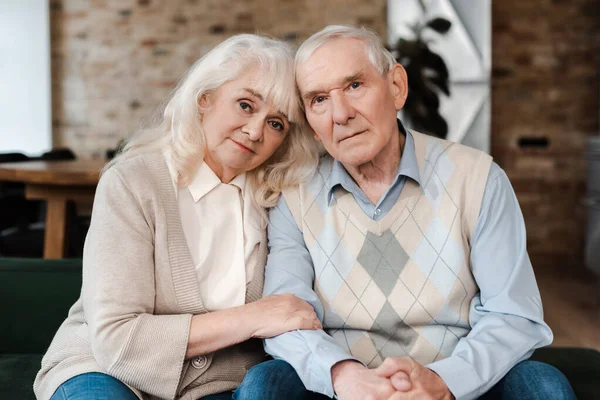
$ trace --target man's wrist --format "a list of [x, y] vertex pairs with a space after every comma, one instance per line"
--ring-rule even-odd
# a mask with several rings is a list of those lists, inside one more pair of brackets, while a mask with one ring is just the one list
[[445, 392], [444, 399], [447, 400], [455, 400], [455, 396], [454, 396], [445, 382], [437, 372], [430, 369], [429, 370], [433, 372], [434, 376], [437, 377], [438, 383], [439, 386], [444, 388]]
[[340, 376], [343, 376], [344, 372], [353, 369], [360, 369], [365, 368], [364, 365], [355, 360], [349, 359], [338, 362], [331, 367], [331, 372], [332, 384], [335, 391], [335, 386], [336, 380], [339, 380]]

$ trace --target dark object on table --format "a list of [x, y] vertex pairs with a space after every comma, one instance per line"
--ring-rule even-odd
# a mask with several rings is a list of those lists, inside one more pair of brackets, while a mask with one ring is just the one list
[[75, 160], [76, 156], [73, 151], [67, 148], [57, 148], [52, 150], [41, 155], [40, 160], [49, 161], [60, 161]]

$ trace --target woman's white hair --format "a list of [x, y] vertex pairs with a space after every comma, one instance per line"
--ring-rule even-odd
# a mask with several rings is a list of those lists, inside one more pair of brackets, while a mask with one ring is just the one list
[[378, 35], [372, 31], [365, 28], [359, 28], [347, 25], [330, 25], [308, 38], [299, 48], [296, 54], [295, 61], [296, 68], [300, 64], [308, 60], [316, 50], [326, 43], [337, 39], [350, 38], [357, 39], [363, 42], [365, 46], [365, 51], [369, 59], [372, 64], [380, 74], [386, 74], [397, 62], [393, 56], [383, 45]]
[[198, 102], [201, 97], [208, 96], [225, 83], [235, 79], [250, 68], [257, 68], [261, 73], [260, 91], [268, 101], [286, 115], [291, 124], [290, 129], [283, 143], [265, 163], [248, 173], [254, 189], [254, 202], [261, 207], [274, 207], [280, 193], [284, 188], [296, 185], [310, 177], [314, 171], [318, 160], [314, 150], [315, 142], [306, 126], [306, 122], [296, 92], [293, 71], [293, 53], [289, 46], [281, 41], [253, 34], [240, 34], [225, 40], [196, 62], [181, 81], [166, 105], [162, 116], [155, 127], [141, 130], [125, 143], [117, 157], [105, 166], [103, 171], [120, 162], [144, 153], [170, 151], [173, 168], [178, 173], [178, 186], [187, 186], [204, 157], [205, 139]]

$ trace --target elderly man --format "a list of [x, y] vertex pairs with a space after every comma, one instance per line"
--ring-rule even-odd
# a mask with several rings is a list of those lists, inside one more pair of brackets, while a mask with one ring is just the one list
[[317, 171], [309, 182], [284, 194], [269, 216], [269, 253], [264, 294], [292, 293], [312, 304], [323, 324], [324, 330], [290, 332], [265, 341], [266, 352], [293, 365], [308, 390], [343, 399], [468, 399], [482, 397], [542, 399], [570, 399], [575, 397], [564, 375], [551, 366], [526, 360], [535, 349], [552, 342], [552, 332], [543, 320], [541, 300], [527, 252], [525, 229], [519, 205], [505, 173], [483, 152], [404, 129], [396, 117], [407, 97], [407, 75], [372, 32], [351, 27], [331, 26], [312, 36], [300, 48], [296, 57], [296, 80], [308, 122], [328, 154], [321, 158]]

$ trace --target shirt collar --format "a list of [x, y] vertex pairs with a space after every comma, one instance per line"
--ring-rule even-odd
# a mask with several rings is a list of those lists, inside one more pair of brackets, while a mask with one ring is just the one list
[[[198, 202], [200, 199], [222, 183], [218, 177], [204, 161], [198, 168], [191, 183], [187, 186], [193, 198], [194, 202]], [[233, 185], [239, 188], [243, 194], [246, 182], [246, 173], [241, 174], [236, 176], [229, 184]]]
[[[399, 119], [397, 121], [400, 133], [405, 135], [406, 139], [400, 163], [398, 169], [397, 174], [392, 183], [393, 186], [402, 175], [412, 179], [420, 185], [421, 184], [418, 164], [417, 162], [413, 136], [408, 130], [406, 130]], [[340, 184], [347, 192], [352, 192], [358, 187], [352, 178], [339, 161], [334, 160], [331, 174], [327, 184], [328, 198], [328, 204], [330, 205], [333, 198], [334, 189]]]

